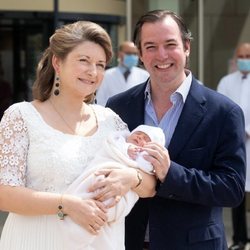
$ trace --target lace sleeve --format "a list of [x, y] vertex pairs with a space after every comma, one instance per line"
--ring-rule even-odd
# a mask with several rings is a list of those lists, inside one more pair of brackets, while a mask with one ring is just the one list
[[28, 148], [29, 141], [28, 137], [27, 128], [21, 115], [19, 109], [12, 106], [6, 111], [1, 121], [0, 126], [0, 185], [20, 186], [24, 186], [26, 182], [26, 175], [25, 177], [26, 169], [26, 164]]
[[113, 124], [115, 128], [116, 131], [128, 131], [128, 127], [126, 123], [124, 122], [123, 121], [119, 116], [119, 115], [114, 112], [114, 111], [109, 108], [105, 108], [106, 113], [106, 117], [112, 117], [113, 122], [110, 124]]

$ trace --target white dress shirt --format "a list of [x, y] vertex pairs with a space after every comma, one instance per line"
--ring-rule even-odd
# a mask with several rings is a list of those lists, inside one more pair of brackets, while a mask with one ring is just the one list
[[[240, 71], [236, 71], [236, 72], [230, 74], [223, 77], [219, 82], [217, 90], [221, 93], [228, 97], [236, 103], [242, 108], [244, 114], [245, 120], [245, 129], [246, 133], [250, 136], [250, 100], [249, 102], [250, 94], [250, 74], [249, 74], [244, 77], [242, 73]], [[247, 166], [246, 187], [246, 191], [250, 191], [250, 138], [248, 137], [246, 141]]]
[[99, 104], [105, 106], [107, 101], [109, 97], [127, 90], [128, 89], [134, 86], [146, 81], [148, 79], [149, 75], [147, 71], [138, 67], [132, 67], [131, 71], [126, 82], [123, 73], [123, 68], [119, 66], [108, 69], [105, 73], [104, 78], [97, 92], [96, 98], [97, 104]]

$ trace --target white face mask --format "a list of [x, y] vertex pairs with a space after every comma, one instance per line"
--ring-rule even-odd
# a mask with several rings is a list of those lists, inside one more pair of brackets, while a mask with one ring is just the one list
[[246, 72], [250, 72], [250, 59], [237, 59], [237, 66], [239, 70], [239, 71]]

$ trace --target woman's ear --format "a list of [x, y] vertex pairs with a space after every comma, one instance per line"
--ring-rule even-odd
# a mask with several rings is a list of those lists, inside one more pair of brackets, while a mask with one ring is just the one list
[[54, 54], [52, 57], [52, 64], [54, 69], [57, 74], [59, 73], [60, 69], [60, 61]]

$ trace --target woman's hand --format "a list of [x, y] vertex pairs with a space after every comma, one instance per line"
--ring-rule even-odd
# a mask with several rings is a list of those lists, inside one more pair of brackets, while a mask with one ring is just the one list
[[106, 214], [107, 210], [102, 202], [90, 199], [82, 200], [81, 198], [69, 195], [63, 195], [62, 203], [63, 205], [63, 210], [74, 222], [78, 224], [84, 228], [89, 232], [96, 235], [104, 224], [105, 224], [107, 220], [107, 216]]
[[95, 197], [96, 200], [100, 201], [104, 201], [110, 198], [114, 198], [114, 201], [107, 207], [111, 207], [117, 204], [120, 200], [121, 196], [124, 196], [131, 188], [135, 187], [138, 181], [137, 176], [137, 170], [133, 168], [123, 168], [121, 169], [106, 169], [100, 170], [95, 173], [97, 176], [102, 175], [106, 176], [105, 177], [105, 178], [95, 183], [91, 186], [89, 187], [89, 191], [92, 192], [99, 189], [98, 193]]
[[162, 182], [164, 181], [170, 167], [170, 163], [171, 163], [168, 151], [165, 147], [163, 147], [156, 143], [150, 142], [146, 144], [145, 144], [143, 148], [148, 154], [149, 155], [144, 155], [143, 157], [153, 165], [155, 174], [158, 179]]

